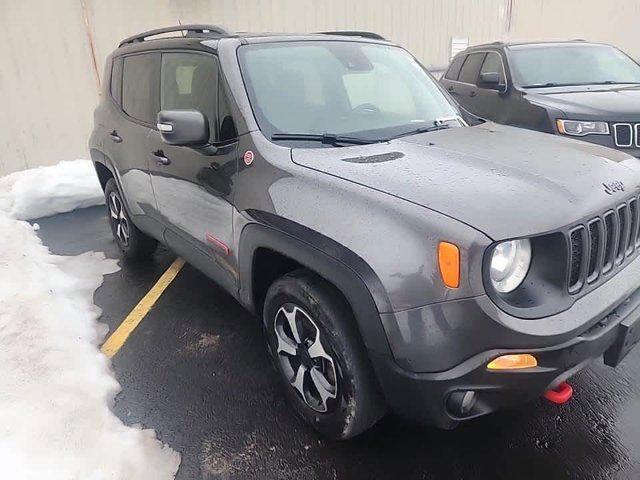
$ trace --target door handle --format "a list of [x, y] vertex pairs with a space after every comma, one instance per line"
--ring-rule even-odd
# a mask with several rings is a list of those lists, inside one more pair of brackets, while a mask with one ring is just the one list
[[470, 97], [475, 97], [477, 93], [476, 91], [471, 91], [469, 94]]
[[152, 154], [157, 164], [163, 166], [169, 165], [171, 162], [164, 154], [162, 150], [158, 150], [152, 153]]
[[110, 134], [110, 138], [111, 138], [113, 142], [117, 143], [121, 143], [123, 140], [118, 134], [116, 130], [113, 130]]

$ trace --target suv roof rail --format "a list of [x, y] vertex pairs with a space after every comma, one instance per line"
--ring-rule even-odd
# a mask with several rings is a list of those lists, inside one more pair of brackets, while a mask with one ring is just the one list
[[387, 39], [376, 33], [364, 31], [326, 31], [324, 32], [318, 32], [319, 34], [330, 35], [348, 36], [368, 38], [385, 41]]
[[187, 37], [207, 36], [211, 34], [226, 35], [231, 33], [224, 28], [216, 25], [196, 24], [187, 24], [185, 25], [181, 25], [150, 30], [126, 38], [119, 43], [118, 47], [139, 42], [143, 42], [148, 37], [174, 32], [186, 32]]

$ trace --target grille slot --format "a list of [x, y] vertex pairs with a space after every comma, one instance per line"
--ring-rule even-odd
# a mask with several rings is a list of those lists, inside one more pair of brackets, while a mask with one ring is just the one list
[[604, 228], [601, 219], [598, 218], [589, 223], [589, 237], [591, 242], [589, 259], [587, 273], [587, 280], [589, 284], [599, 277], [600, 266], [604, 243]]
[[567, 285], [569, 293], [574, 294], [583, 289], [585, 285], [592, 284], [624, 263], [627, 257], [640, 251], [640, 200], [637, 196], [622, 204], [567, 231], [567, 241], [569, 249], [569, 257]]
[[606, 273], [612, 269], [615, 253], [615, 243], [617, 240], [617, 232], [616, 228], [617, 224], [616, 217], [614, 212], [609, 212], [604, 216], [605, 224], [605, 252], [602, 273]]
[[634, 130], [637, 130], [632, 124], [628, 123], [617, 123], [613, 125], [615, 145], [619, 147], [625, 148], [632, 147], [634, 142]]
[[631, 225], [629, 243], [629, 248], [627, 252], [628, 255], [634, 251], [638, 244], [638, 227], [640, 222], [637, 199], [632, 199], [629, 203], [629, 209], [631, 217]]
[[616, 251], [616, 263], [618, 264], [622, 262], [625, 256], [629, 237], [630, 225], [628, 207], [626, 204], [618, 207], [617, 211], [619, 224], [619, 236]]
[[570, 233], [570, 239], [571, 259], [569, 285], [569, 291], [571, 292], [579, 290], [582, 285], [582, 280], [583, 260], [585, 248], [585, 228], [581, 226]]

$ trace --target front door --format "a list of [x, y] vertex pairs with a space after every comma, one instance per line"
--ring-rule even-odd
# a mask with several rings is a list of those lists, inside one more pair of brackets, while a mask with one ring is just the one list
[[237, 287], [237, 265], [235, 254], [231, 249], [233, 237], [232, 226], [232, 178], [237, 168], [237, 143], [234, 138], [220, 138], [220, 131], [218, 91], [220, 74], [216, 57], [208, 54], [191, 52], [162, 53], [161, 65], [160, 110], [198, 109], [208, 118], [210, 132], [210, 140], [217, 148], [199, 150], [187, 147], [169, 145], [163, 142], [159, 133], [155, 128], [151, 135], [153, 149], [148, 153], [152, 184], [161, 218], [166, 225], [165, 242], [178, 253], [232, 293]]
[[510, 119], [511, 107], [510, 96], [506, 93], [501, 93], [496, 87], [496, 85], [488, 85], [483, 83], [483, 74], [492, 73], [499, 73], [499, 88], [506, 88], [506, 77], [501, 56], [498, 52], [488, 52], [482, 64], [477, 82], [478, 87], [476, 94], [474, 106], [478, 115], [486, 119], [499, 123], [508, 124]]

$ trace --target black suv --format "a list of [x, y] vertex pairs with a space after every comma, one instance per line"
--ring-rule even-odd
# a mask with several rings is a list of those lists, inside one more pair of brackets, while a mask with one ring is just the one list
[[[107, 199], [109, 220], [116, 240], [125, 257], [149, 257], [160, 240], [263, 318], [269, 350], [291, 404], [302, 417], [330, 438], [348, 438], [372, 426], [388, 408], [404, 416], [446, 428], [472, 418], [558, 390], [553, 398], [567, 396], [566, 379], [603, 354], [607, 363], [615, 367], [638, 340], [640, 303], [639, 169], [637, 159], [609, 149], [488, 122], [469, 128], [452, 99], [409, 53], [374, 34], [359, 32], [299, 35], [230, 34], [219, 27], [196, 25], [150, 31], [124, 40], [106, 62], [104, 93], [96, 110], [90, 152]], [[185, 37], [159, 38], [155, 35], [180, 31]]]
[[440, 81], [463, 108], [476, 115], [499, 123], [582, 139], [594, 143], [619, 149], [640, 158], [640, 65], [619, 50], [611, 46], [580, 41], [509, 44], [497, 43], [475, 46], [457, 55]]

